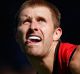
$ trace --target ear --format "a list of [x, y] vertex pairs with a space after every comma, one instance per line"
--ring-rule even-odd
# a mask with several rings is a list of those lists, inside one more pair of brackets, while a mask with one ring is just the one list
[[53, 34], [53, 40], [55, 41], [59, 40], [62, 34], [62, 29], [60, 27], [56, 29], [55, 30]]

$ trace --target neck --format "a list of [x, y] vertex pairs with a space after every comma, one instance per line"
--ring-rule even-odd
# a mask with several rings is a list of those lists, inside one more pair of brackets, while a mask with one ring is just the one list
[[49, 51], [48, 55], [47, 55], [43, 58], [36, 57], [32, 56], [28, 56], [30, 57], [30, 60], [32, 64], [38, 72], [40, 74], [51, 74], [53, 70], [54, 58], [55, 49], [58, 42], [56, 42], [52, 44]]

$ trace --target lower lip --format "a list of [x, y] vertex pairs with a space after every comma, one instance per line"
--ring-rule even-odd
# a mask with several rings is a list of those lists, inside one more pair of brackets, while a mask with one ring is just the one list
[[41, 42], [36, 42], [30, 41], [26, 41], [25, 44], [28, 45], [36, 45], [40, 43]]

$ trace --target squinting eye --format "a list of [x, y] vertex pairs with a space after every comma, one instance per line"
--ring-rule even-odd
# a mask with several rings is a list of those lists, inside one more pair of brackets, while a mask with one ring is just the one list
[[40, 22], [45, 22], [47, 21], [43, 18], [38, 18], [37, 21]]
[[31, 21], [30, 19], [27, 19], [23, 21], [23, 24], [28, 23], [28, 24], [32, 22]]

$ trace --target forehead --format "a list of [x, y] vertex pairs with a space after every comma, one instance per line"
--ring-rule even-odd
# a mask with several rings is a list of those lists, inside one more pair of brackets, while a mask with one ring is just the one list
[[51, 13], [48, 7], [40, 6], [36, 6], [32, 7], [26, 7], [21, 11], [20, 16], [27, 16], [25, 15], [32, 16], [40, 16], [51, 17]]

